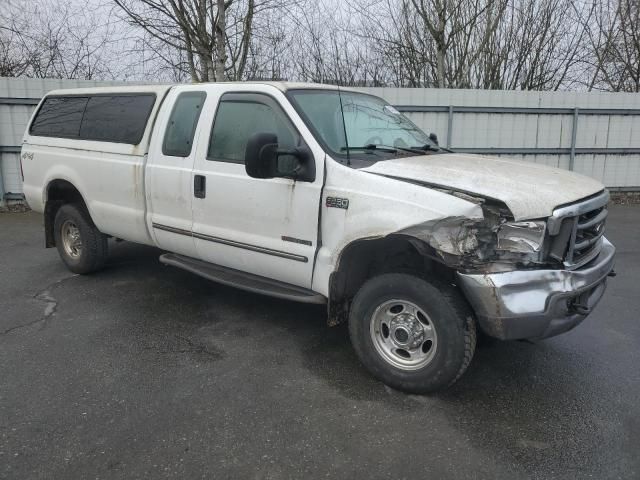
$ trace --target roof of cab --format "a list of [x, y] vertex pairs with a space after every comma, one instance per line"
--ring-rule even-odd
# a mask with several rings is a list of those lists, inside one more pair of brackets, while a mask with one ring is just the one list
[[104, 94], [113, 93], [164, 93], [175, 85], [169, 84], [155, 84], [153, 85], [141, 85], [96, 87], [65, 89], [54, 90], [47, 93], [47, 96], [60, 95]]
[[352, 91], [357, 91], [346, 87], [340, 87], [335, 85], [315, 83], [303, 82], [272, 81], [271, 81], [248, 81], [244, 82], [220, 82], [227, 84], [240, 84], [249, 85], [253, 84], [268, 85], [275, 87], [282, 91], [297, 89], [314, 89], [331, 90]]
[[[132, 85], [118, 86], [98, 87], [80, 88], [56, 90], [48, 92], [46, 96], [59, 95], [105, 94], [112, 93], [164, 93], [168, 90], [174, 87], [187, 86], [192, 86], [197, 84], [153, 84], [151, 85]], [[242, 82], [217, 82], [217, 84], [234, 85], [269, 85], [278, 89], [284, 92], [288, 90], [297, 89], [318, 89], [331, 90], [352, 91], [354, 90], [333, 85], [313, 83], [297, 82], [265, 81], [244, 81]], [[208, 85], [206, 83], [201, 85]]]

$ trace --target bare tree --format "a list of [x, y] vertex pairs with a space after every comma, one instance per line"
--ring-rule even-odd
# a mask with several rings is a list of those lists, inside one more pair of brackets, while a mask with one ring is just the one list
[[143, 30], [151, 40], [148, 45], [154, 50], [159, 45], [179, 51], [185, 57], [190, 77], [193, 82], [218, 81], [229, 79], [234, 80], [243, 78], [254, 32], [255, 19], [266, 11], [286, 8], [291, 0], [113, 0], [123, 13], [129, 23]]
[[[215, 23], [215, 33], [216, 55], [216, 65], [215, 78], [222, 80], [224, 77], [226, 60], [225, 35], [226, 20], [225, 11], [226, 9], [225, 0], [217, 0], [217, 17]], [[252, 14], [252, 7], [250, 4], [247, 14], [248, 15]]]
[[484, 59], [479, 65], [477, 88], [537, 90], [554, 90], [570, 87], [584, 75], [584, 61], [589, 58], [590, 53], [586, 47], [587, 33], [576, 17], [581, 16], [588, 18], [588, 9], [582, 9], [574, 0], [521, 0], [510, 2], [483, 55]]
[[593, 88], [617, 91], [640, 92], [640, 5], [637, 0], [606, 0], [593, 5], [593, 21], [582, 21], [587, 26], [593, 54], [592, 73], [589, 89]]
[[16, 40], [14, 32], [10, 30], [0, 29], [0, 76], [11, 77], [24, 75], [28, 68], [28, 64], [20, 53], [20, 46]]
[[[371, 42], [378, 55], [385, 57], [393, 65], [397, 84], [411, 86], [465, 87], [473, 84], [473, 68], [489, 43], [499, 24], [508, 0], [402, 0], [398, 2], [390, 0], [366, 0], [356, 6], [356, 11], [362, 18], [359, 35]], [[388, 19], [386, 25], [381, 25], [381, 19]]]
[[333, 3], [326, 3], [309, 1], [301, 5], [293, 20], [295, 27], [288, 35], [292, 40], [289, 44], [288, 56], [293, 67], [292, 76], [301, 80], [344, 85], [381, 85], [386, 83], [383, 65], [384, 59], [378, 56], [368, 41], [357, 37], [354, 33], [358, 28], [358, 19], [351, 15], [349, 10]]
[[[0, 75], [25, 75], [38, 77], [156, 79], [193, 82], [253, 79], [287, 79], [354, 85], [543, 90], [577, 88], [640, 92], [640, 8], [638, 0], [356, 0], [344, 4], [335, 0], [40, 0], [5, 0], [0, 6]], [[90, 1], [95, 8], [77, 8], [81, 1]]]
[[520, 89], [559, 89], [576, 84], [584, 74], [584, 62], [589, 56], [585, 30], [575, 18], [586, 9], [582, 3], [570, 0], [420, 0], [361, 0], [354, 9], [361, 18], [358, 36], [366, 41], [379, 57], [385, 58], [394, 84], [400, 86], [428, 86], [462, 88]]
[[109, 19], [95, 14], [89, 10], [75, 10], [68, 4], [60, 4], [52, 0], [44, 0], [36, 4], [16, 0], [0, 12], [0, 57], [4, 57], [5, 67], [13, 62], [13, 66], [3, 73], [7, 74], [57, 78], [78, 78], [87, 79], [110, 76], [107, 57], [113, 31]]
[[160, 0], [114, 0], [115, 4], [124, 12], [126, 19], [133, 25], [143, 30], [151, 40], [149, 44], [150, 48], [155, 48], [154, 42], [185, 53], [189, 72], [192, 81], [206, 81], [213, 80], [215, 75], [213, 66], [214, 56], [214, 38], [212, 34], [212, 25], [216, 24], [217, 11], [208, 0], [169, 0], [165, 2]]
[[265, 13], [256, 20], [257, 24], [254, 28], [254, 32], [247, 54], [247, 61], [243, 75], [243, 79], [254, 80], [284, 80], [294, 75], [293, 60], [291, 54], [291, 47], [292, 25], [282, 21], [282, 11], [274, 10]]

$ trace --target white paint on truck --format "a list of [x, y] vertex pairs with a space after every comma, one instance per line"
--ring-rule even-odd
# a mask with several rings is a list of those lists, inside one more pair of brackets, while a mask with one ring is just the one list
[[155, 246], [167, 251], [160, 260], [218, 282], [278, 297], [313, 303], [327, 303], [329, 324], [349, 320], [351, 339], [361, 360], [377, 377], [396, 388], [414, 392], [434, 391], [452, 383], [464, 372], [474, 352], [476, 326], [499, 339], [543, 338], [565, 332], [584, 320], [601, 298], [614, 264], [615, 249], [604, 237], [608, 195], [601, 183], [577, 174], [524, 162], [448, 152], [397, 111], [377, 97], [326, 85], [254, 82], [56, 90], [43, 98], [25, 132], [21, 157], [26, 199], [33, 210], [44, 213], [46, 246], [57, 246], [63, 261], [76, 273], [91, 273], [106, 261], [108, 236]]
[[365, 170], [373, 173], [425, 182], [430, 185], [443, 187], [476, 194], [503, 201], [513, 214], [515, 220], [522, 220], [549, 217], [555, 207], [573, 202], [577, 199], [590, 196], [602, 191], [603, 187], [601, 183], [589, 177], [573, 172], [520, 160], [468, 154], [448, 154], [425, 157], [418, 156], [377, 163]]
[[[65, 180], [74, 185], [81, 194], [95, 224], [101, 231], [117, 237], [144, 244], [153, 244], [145, 224], [145, 212], [144, 169], [154, 123], [149, 121], [139, 144], [133, 145], [118, 143], [64, 138], [33, 136], [27, 131], [23, 140], [23, 152], [28, 151], [31, 155], [22, 157], [24, 176], [24, 195], [32, 210], [43, 212], [47, 199], [47, 188], [53, 180]], [[36, 113], [47, 97], [71, 93], [78, 96], [89, 94], [149, 93], [157, 96], [150, 118], [154, 118], [170, 86], [146, 86], [142, 87], [110, 87], [51, 91], [39, 104]]]

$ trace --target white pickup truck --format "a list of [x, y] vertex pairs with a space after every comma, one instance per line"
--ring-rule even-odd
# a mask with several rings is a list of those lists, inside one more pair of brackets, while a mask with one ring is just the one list
[[21, 155], [26, 199], [33, 210], [43, 212], [46, 247], [56, 246], [64, 262], [72, 272], [84, 274], [100, 269], [106, 261], [109, 237], [156, 246], [166, 251], [159, 261], [221, 283], [285, 299], [327, 305], [329, 325], [348, 321], [352, 343], [363, 364], [387, 385], [410, 392], [436, 391], [454, 383], [468, 367], [475, 350], [477, 328], [500, 339], [539, 339], [565, 332], [580, 323], [602, 297], [607, 277], [613, 273], [615, 247], [603, 236], [609, 195], [599, 182], [581, 175], [528, 162], [454, 153], [438, 146], [435, 135], [427, 135], [384, 100], [370, 95], [323, 85], [257, 82], [80, 89], [50, 92], [39, 104], [25, 133]]

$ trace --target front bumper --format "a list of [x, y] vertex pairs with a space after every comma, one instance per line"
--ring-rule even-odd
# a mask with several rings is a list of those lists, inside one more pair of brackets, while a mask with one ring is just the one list
[[503, 339], [530, 339], [551, 337], [567, 331], [579, 324], [592, 310], [601, 298], [605, 290], [607, 277], [614, 268], [615, 247], [604, 237], [602, 247], [598, 256], [582, 268], [574, 270], [523, 270], [499, 273], [475, 274], [458, 273], [458, 282], [475, 312], [481, 327], [489, 335]]

